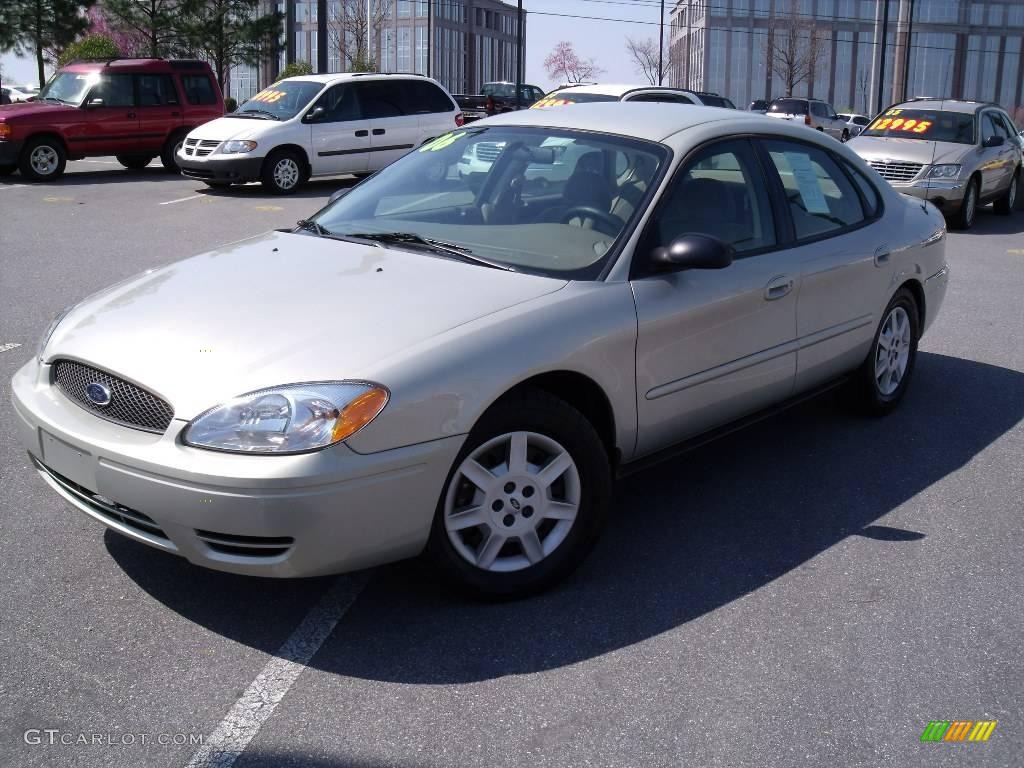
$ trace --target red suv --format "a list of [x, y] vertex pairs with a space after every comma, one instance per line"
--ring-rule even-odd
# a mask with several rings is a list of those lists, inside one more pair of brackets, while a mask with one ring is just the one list
[[203, 61], [123, 58], [104, 61], [76, 62], [61, 69], [32, 101], [0, 106], [0, 177], [20, 170], [25, 178], [38, 181], [56, 179], [64, 172], [66, 161], [101, 155], [115, 155], [120, 163], [130, 169], [143, 168], [158, 155], [167, 170], [177, 171], [175, 156], [187, 133], [202, 123], [224, 115], [223, 97], [209, 65]]

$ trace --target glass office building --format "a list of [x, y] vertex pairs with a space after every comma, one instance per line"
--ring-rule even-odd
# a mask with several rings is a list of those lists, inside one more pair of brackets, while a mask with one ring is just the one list
[[[719, 92], [743, 108], [754, 100], [790, 95], [820, 98], [833, 104], [837, 110], [871, 114], [879, 108], [876, 85], [882, 77], [881, 107], [908, 96], [942, 96], [998, 102], [1015, 116], [1018, 123], [1024, 122], [1024, 0], [914, 0], [888, 0], [888, 21], [882, 65], [882, 32], [885, 0], [728, 0], [677, 0], [672, 10], [669, 39], [671, 71], [670, 81], [677, 86]], [[785, 80], [770, 66], [770, 40], [790, 25], [794, 12], [801, 36], [813, 27], [821, 50], [813, 75], [797, 85], [793, 94], [785, 94]], [[909, 32], [909, 68], [905, 49]]]

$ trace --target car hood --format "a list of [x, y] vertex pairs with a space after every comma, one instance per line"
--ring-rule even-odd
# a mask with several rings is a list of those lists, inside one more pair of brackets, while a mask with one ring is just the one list
[[44, 114], [51, 117], [59, 113], [78, 111], [76, 107], [50, 102], [34, 101], [32, 102], [19, 102], [0, 106], [0, 121], [7, 122], [12, 122], [19, 119], [32, 117]]
[[915, 162], [927, 165], [959, 162], [964, 155], [974, 148], [970, 145], [899, 138], [895, 137], [874, 137], [859, 135], [848, 142], [849, 147], [866, 160]]
[[234, 139], [238, 140], [258, 138], [274, 128], [278, 128], [285, 123], [269, 119], [221, 117], [202, 124], [189, 133], [189, 137], [204, 140], [226, 141]]
[[298, 234], [273, 232], [217, 249], [125, 281], [80, 302], [58, 326], [45, 350], [46, 359], [72, 358], [115, 373], [155, 392], [173, 405], [176, 419], [190, 419], [225, 400], [263, 387], [289, 383], [369, 377], [372, 364], [449, 329], [522, 302], [559, 290], [567, 281], [498, 270], [424, 253], [384, 248]]

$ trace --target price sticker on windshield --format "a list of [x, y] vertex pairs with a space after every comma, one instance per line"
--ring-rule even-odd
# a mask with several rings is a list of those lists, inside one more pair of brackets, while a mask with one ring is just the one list
[[449, 146], [457, 141], [467, 135], [465, 131], [459, 132], [452, 132], [442, 135], [419, 149], [420, 152], [428, 152], [439, 151]]
[[557, 106], [562, 106], [574, 103], [570, 100], [564, 98], [546, 97], [533, 104], [530, 108], [533, 109], [540, 109]]
[[251, 101], [263, 103], [273, 103], [285, 97], [287, 94], [283, 91], [268, 89], [259, 93], [252, 97]]
[[884, 117], [876, 120], [870, 125], [868, 130], [876, 130], [883, 131], [885, 130], [921, 134], [927, 133], [933, 124], [933, 121], [925, 120], [918, 120], [910, 118], [906, 119], [897, 117]]

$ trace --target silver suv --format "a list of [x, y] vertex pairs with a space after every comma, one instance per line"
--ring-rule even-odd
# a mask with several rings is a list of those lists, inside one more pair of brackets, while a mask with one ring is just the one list
[[857, 137], [851, 140], [851, 147], [898, 191], [932, 201], [958, 228], [967, 229], [973, 225], [978, 206], [993, 201], [996, 212], [1010, 215], [1015, 205], [1022, 160], [1021, 140], [1011, 119], [997, 104], [956, 100], [919, 99], [895, 105], [882, 113]]
[[768, 107], [767, 116], [793, 121], [801, 121], [807, 126], [826, 133], [843, 142], [847, 141], [851, 135], [850, 127], [845, 120], [838, 115], [831, 104], [820, 100], [812, 99], [786, 97], [773, 100]]

